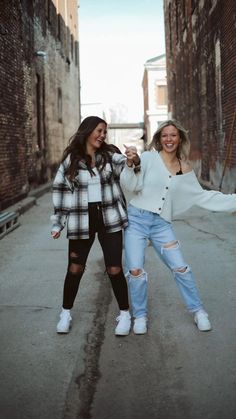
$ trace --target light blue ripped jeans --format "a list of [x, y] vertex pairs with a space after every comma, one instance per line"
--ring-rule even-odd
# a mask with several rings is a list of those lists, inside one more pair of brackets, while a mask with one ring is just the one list
[[[128, 270], [127, 277], [133, 314], [133, 317], [137, 318], [147, 316], [147, 274], [144, 269], [145, 257], [145, 252], [149, 238], [156, 252], [164, 263], [172, 272], [181, 295], [189, 312], [195, 312], [203, 308], [202, 304], [191, 269], [184, 260], [180, 247], [173, 230], [172, 224], [163, 219], [157, 214], [144, 210], [140, 209], [129, 204], [128, 209], [128, 214], [129, 224], [125, 231], [125, 265]], [[133, 276], [130, 271], [140, 269], [141, 273], [137, 276]]]

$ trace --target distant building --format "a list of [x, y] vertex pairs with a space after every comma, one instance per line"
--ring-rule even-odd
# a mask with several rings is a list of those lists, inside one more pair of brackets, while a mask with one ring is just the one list
[[69, 138], [76, 130], [80, 122], [80, 80], [79, 73], [78, 0], [63, 1], [41, 0], [34, 1], [2, 0], [0, 6], [0, 137], [0, 192], [1, 210], [27, 196], [29, 190], [50, 180]]
[[155, 131], [161, 122], [167, 119], [167, 90], [166, 67], [166, 58], [165, 54], [147, 60], [144, 65], [145, 69], [144, 72], [142, 85], [143, 89], [144, 103], [144, 122], [146, 134], [146, 139], [149, 144]]
[[168, 110], [172, 116], [178, 119], [190, 131], [191, 145], [191, 157], [198, 175], [202, 182], [211, 188], [221, 189], [227, 192], [236, 192], [236, 50], [236, 0], [178, 1], [164, 0], [164, 8], [167, 62], [168, 98]]

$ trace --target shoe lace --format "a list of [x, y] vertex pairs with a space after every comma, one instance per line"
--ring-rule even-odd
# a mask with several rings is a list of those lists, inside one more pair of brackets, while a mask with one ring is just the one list
[[142, 317], [140, 318], [135, 319], [135, 323], [138, 324], [146, 324], [146, 319]]
[[196, 313], [196, 317], [199, 318], [208, 318], [208, 314], [204, 311], [200, 311]]
[[117, 322], [121, 321], [122, 319], [129, 320], [129, 314], [124, 313], [120, 313], [120, 314], [116, 319]]

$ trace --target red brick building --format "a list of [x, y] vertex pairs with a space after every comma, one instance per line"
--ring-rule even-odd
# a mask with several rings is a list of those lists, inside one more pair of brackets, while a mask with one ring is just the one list
[[4, 209], [27, 195], [30, 189], [51, 179], [52, 175], [70, 136], [74, 133], [80, 122], [80, 96], [78, 38], [78, 0], [65, 1], [37, 0], [32, 1], [22, 0], [1, 0], [0, 5], [0, 152], [0, 210]]
[[216, 189], [220, 188], [226, 192], [236, 192], [236, 24], [236, 0], [198, 0], [164, 0], [164, 8], [166, 40], [168, 94], [168, 103], [170, 115], [181, 121], [184, 126], [189, 130], [191, 141], [191, 158], [199, 177], [208, 186]]

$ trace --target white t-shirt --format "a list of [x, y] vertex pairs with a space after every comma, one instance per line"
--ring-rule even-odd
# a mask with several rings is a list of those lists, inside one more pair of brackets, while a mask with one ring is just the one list
[[94, 175], [92, 176], [88, 173], [89, 178], [88, 179], [88, 202], [100, 202], [101, 200], [101, 188], [100, 177], [97, 169], [96, 167], [92, 169], [95, 174], [95, 177]]

